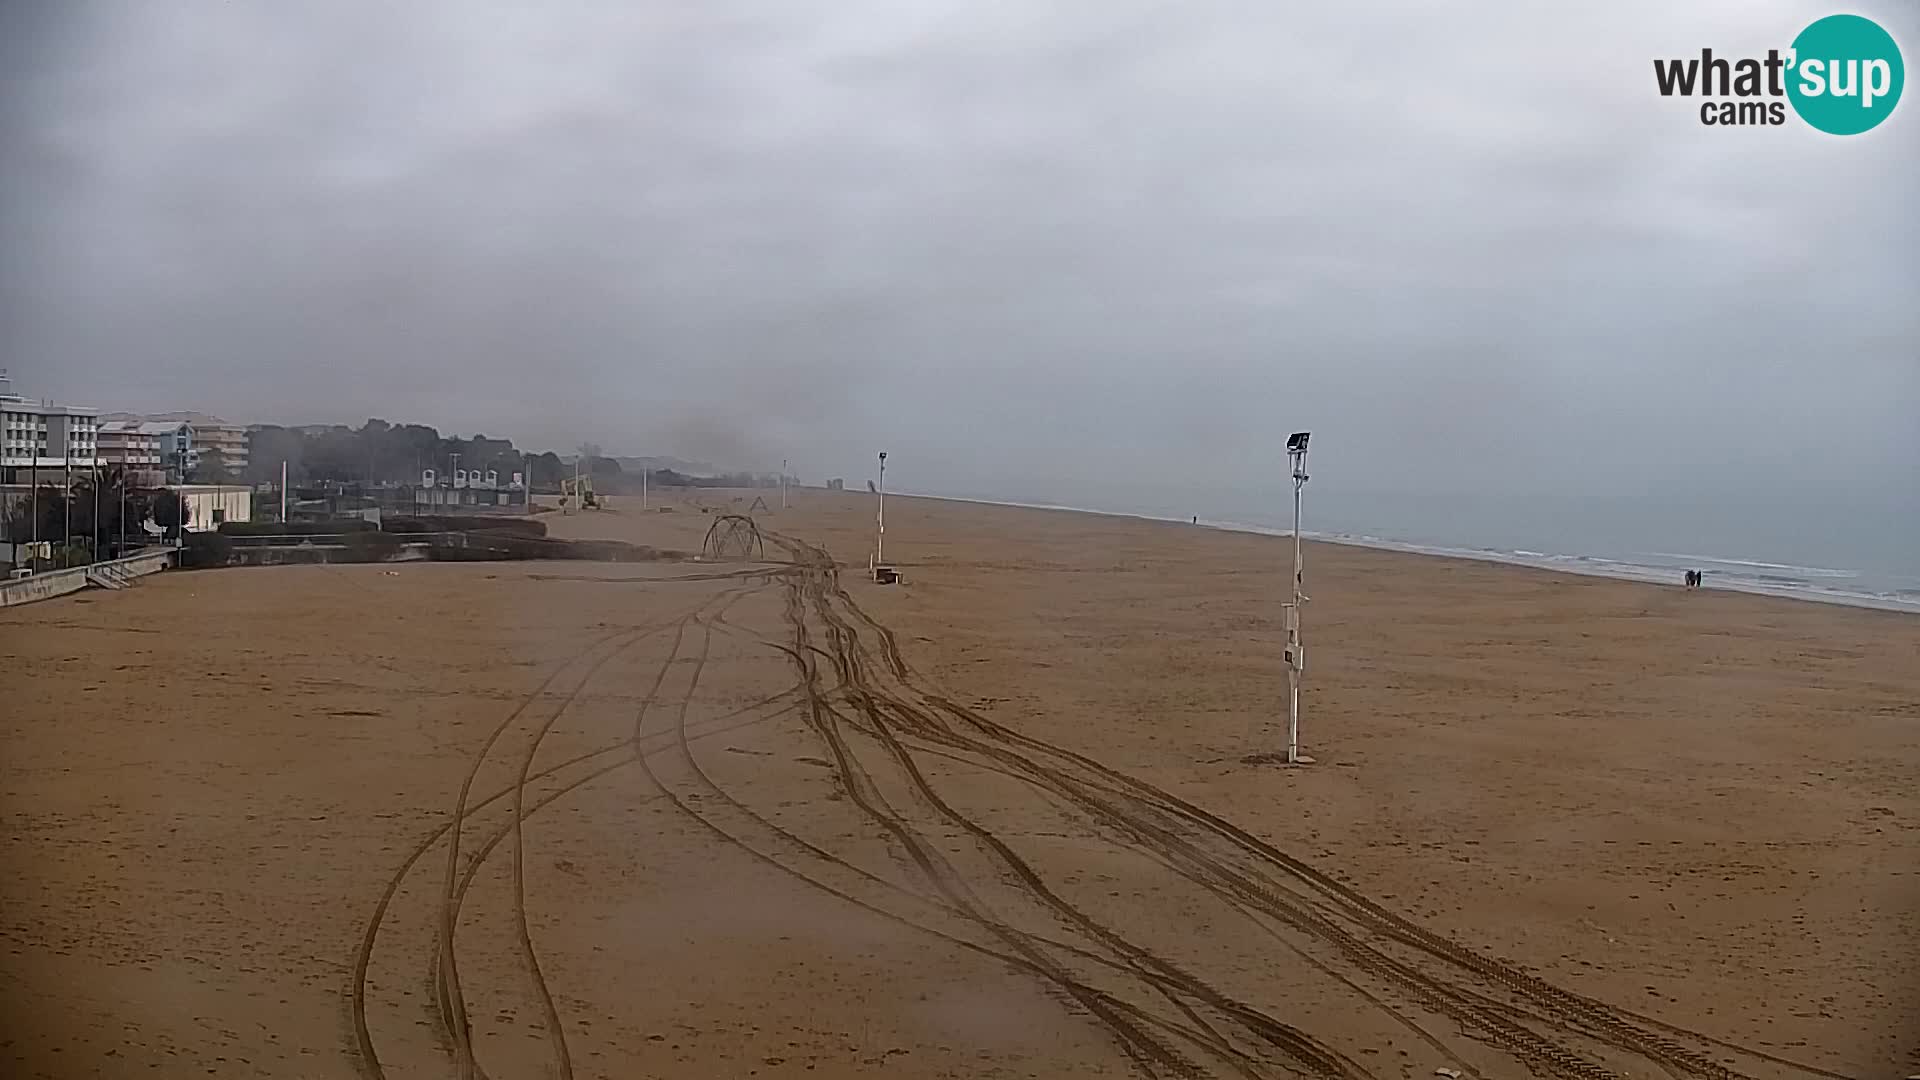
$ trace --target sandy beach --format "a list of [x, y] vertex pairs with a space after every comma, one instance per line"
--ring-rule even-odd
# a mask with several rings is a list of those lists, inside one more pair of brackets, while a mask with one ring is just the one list
[[[895, 588], [863, 581], [872, 524], [870, 496], [801, 490], [790, 509], [759, 512], [766, 562], [400, 564], [185, 571], [0, 613], [0, 806], [6, 875], [0, 887], [0, 1071], [11, 1076], [1377, 1077], [1901, 1077], [1920, 1065], [1920, 617], [1320, 544], [1307, 547], [1305, 769], [1244, 763], [1284, 737], [1281, 608], [1291, 546], [1277, 538], [1099, 515], [888, 497], [888, 554], [907, 579]], [[753, 494], [709, 492], [545, 519], [556, 537], [615, 538], [696, 553], [715, 512], [744, 511]]]

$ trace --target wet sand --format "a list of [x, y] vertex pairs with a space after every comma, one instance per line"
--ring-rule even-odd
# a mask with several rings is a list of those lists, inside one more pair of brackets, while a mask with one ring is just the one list
[[[776, 565], [525, 563], [289, 567], [174, 574], [0, 613], [0, 796], [7, 875], [0, 887], [0, 1072], [29, 1076], [393, 1076], [727, 1076], [1434, 1075], [1820, 1075], [1775, 1059], [1863, 1078], [1920, 1072], [1920, 618], [1326, 545], [1308, 545], [1304, 743], [1318, 764], [1295, 770], [1242, 762], [1282, 738], [1281, 609], [1286, 541], [1118, 517], [889, 498], [888, 550], [908, 581], [892, 589], [865, 583], [871, 497], [806, 491], [789, 510], [759, 513]], [[547, 515], [555, 536], [610, 537], [696, 551], [713, 517], [676, 495], [674, 512]], [[744, 510], [752, 495], [703, 493], [707, 510]]]

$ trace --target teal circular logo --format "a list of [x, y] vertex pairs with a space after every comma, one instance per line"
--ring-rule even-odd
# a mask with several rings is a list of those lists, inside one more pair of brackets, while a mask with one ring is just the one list
[[1836, 135], [1854, 135], [1870, 130], [1885, 120], [1899, 101], [1904, 84], [1904, 67], [1899, 48], [1890, 34], [1872, 20], [1851, 13], [1824, 17], [1807, 26], [1792, 42], [1793, 58], [1787, 93], [1793, 107], [1803, 120], [1820, 131]]

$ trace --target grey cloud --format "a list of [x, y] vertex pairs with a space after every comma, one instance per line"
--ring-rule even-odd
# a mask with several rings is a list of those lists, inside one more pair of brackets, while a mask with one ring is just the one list
[[[250, 420], [414, 419], [563, 449], [590, 438], [619, 453], [671, 452], [856, 477], [885, 444], [909, 486], [1058, 497], [1128, 482], [1169, 491], [1204, 470], [1221, 485], [1267, 483], [1285, 428], [1323, 431], [1326, 482], [1360, 490], [1620, 491], [1697, 469], [1742, 484], [1848, 475], [1870, 490], [1908, 481], [1920, 456], [1915, 105], [1869, 136], [1836, 141], [1799, 128], [1716, 131], [1652, 91], [1651, 57], [1779, 45], [1825, 9], [1810, 3], [1481, 5], [1466, 13], [1403, 3], [1298, 8], [1246, 3], [557, 5], [482, 12], [465, 3], [253, 5], [207, 2], [11, 6], [0, 85], [0, 343], [24, 388], [113, 408], [200, 408]], [[1920, 42], [1913, 9], [1885, 2], [1863, 11]], [[1811, 454], [1780, 437], [1801, 422], [1825, 429]], [[1436, 445], [1477, 462], [1466, 479]]]

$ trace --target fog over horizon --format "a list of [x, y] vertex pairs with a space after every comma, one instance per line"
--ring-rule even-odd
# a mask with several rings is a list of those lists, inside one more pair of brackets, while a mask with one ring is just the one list
[[564, 452], [590, 440], [614, 455], [668, 455], [862, 486], [880, 449], [902, 488], [1035, 500], [1170, 499], [1188, 487], [1278, 494], [1288, 430], [1314, 429], [1314, 491], [1657, 496], [1820, 489], [1920, 517], [1920, 100], [1860, 137], [1830, 138], [1791, 118], [1785, 127], [1704, 128], [1695, 103], [1656, 94], [1654, 57], [1762, 55], [1836, 9], [1876, 18], [1920, 61], [1920, 8], [1900, 3], [1486, 4], [1447, 13], [1404, 1], [1298, 9], [1248, 3], [984, 5], [921, 2], [569, 4], [489, 11], [464, 3], [258, 5], [186, 1], [9, 5], [0, 10], [0, 358], [18, 392], [117, 411], [204, 410], [244, 423], [417, 422]]

